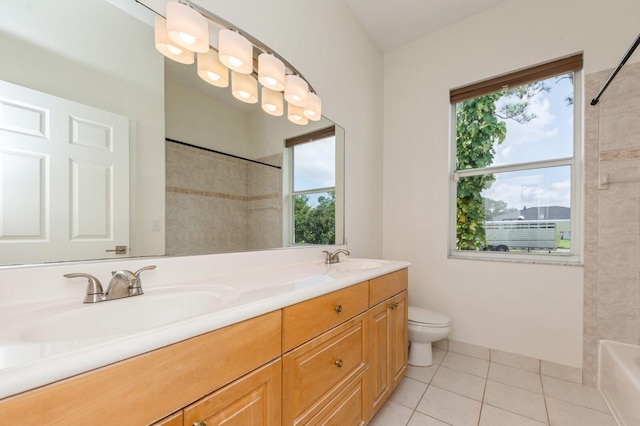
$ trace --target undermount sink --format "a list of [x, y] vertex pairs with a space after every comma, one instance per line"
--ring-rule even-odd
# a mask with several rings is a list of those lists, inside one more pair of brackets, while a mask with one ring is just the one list
[[339, 263], [332, 264], [327, 266], [333, 269], [340, 272], [346, 272], [350, 271], [354, 272], [360, 270], [366, 270], [378, 268], [383, 267], [389, 264], [391, 262], [382, 260], [374, 259], [356, 259], [342, 258]]
[[232, 287], [199, 285], [185, 285], [148, 290], [144, 295], [110, 301], [90, 304], [83, 304], [79, 299], [77, 303], [66, 303], [33, 312], [27, 317], [16, 318], [12, 325], [0, 331], [0, 340], [18, 343], [52, 343], [64, 341], [99, 340], [110, 337], [142, 332], [211, 313], [224, 304], [238, 297], [238, 293]]

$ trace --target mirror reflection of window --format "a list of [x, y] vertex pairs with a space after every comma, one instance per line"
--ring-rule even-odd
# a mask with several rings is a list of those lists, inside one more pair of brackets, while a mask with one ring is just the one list
[[295, 138], [298, 142], [287, 141], [287, 146], [292, 149], [291, 185], [292, 241], [293, 245], [318, 244], [335, 244], [336, 240], [336, 148], [335, 127], [327, 128]]

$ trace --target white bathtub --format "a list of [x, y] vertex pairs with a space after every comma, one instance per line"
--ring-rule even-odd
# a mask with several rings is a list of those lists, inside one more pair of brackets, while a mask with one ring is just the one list
[[599, 353], [598, 380], [598, 387], [614, 417], [619, 425], [629, 426], [640, 425], [640, 346], [636, 346], [617, 342], [603, 340], [600, 344]]

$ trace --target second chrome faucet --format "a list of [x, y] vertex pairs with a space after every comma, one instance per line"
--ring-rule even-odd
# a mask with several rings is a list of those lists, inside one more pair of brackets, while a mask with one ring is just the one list
[[90, 274], [82, 273], [72, 273], [63, 275], [67, 278], [86, 278], [88, 281], [87, 291], [84, 299], [84, 303], [93, 303], [135, 296], [143, 294], [141, 283], [140, 275], [143, 271], [155, 269], [155, 265], [144, 267], [135, 272], [124, 270], [113, 271], [111, 280], [105, 292], [99, 280], [99, 279]]

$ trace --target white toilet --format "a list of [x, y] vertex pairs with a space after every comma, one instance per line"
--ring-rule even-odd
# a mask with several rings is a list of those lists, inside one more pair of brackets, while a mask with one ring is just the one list
[[408, 364], [414, 366], [429, 366], [433, 364], [432, 347], [432, 342], [440, 340], [448, 336], [451, 330], [452, 321], [449, 317], [441, 313], [427, 309], [417, 307], [409, 306], [408, 311], [408, 335], [410, 344]]

